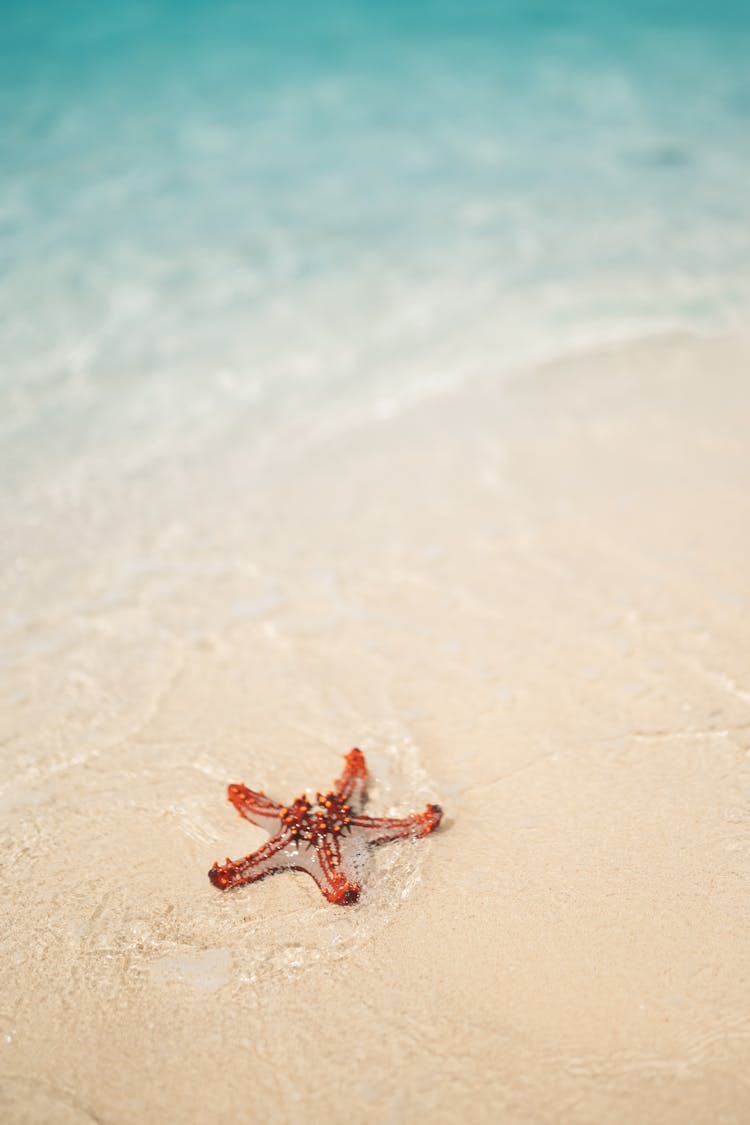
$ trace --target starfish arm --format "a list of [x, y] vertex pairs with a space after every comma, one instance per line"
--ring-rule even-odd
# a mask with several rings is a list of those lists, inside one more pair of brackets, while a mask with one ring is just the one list
[[227, 798], [235, 807], [239, 815], [274, 835], [281, 830], [281, 807], [261, 792], [248, 789], [244, 784], [230, 784], [227, 791]]
[[338, 838], [332, 834], [327, 834], [310, 849], [301, 849], [297, 856], [290, 860], [290, 866], [296, 870], [303, 871], [312, 877], [325, 897], [329, 902], [341, 905], [354, 904], [359, 898], [361, 887], [355, 879], [348, 876], [342, 863], [341, 851]]
[[368, 772], [364, 756], [360, 750], [354, 748], [345, 757], [345, 767], [342, 776], [334, 782], [334, 791], [339, 798], [348, 804], [355, 810], [359, 810], [365, 802]]
[[352, 816], [350, 827], [369, 845], [376, 845], [407, 837], [419, 838], [428, 835], [438, 827], [442, 816], [442, 809], [436, 805], [428, 804], [423, 813], [415, 813], [403, 818], [374, 818], [366, 816]]
[[288, 858], [281, 854], [291, 841], [290, 833], [283, 832], [270, 840], [259, 849], [237, 861], [227, 859], [224, 865], [214, 864], [208, 873], [210, 881], [220, 889], [225, 890], [256, 881], [275, 872], [292, 866]]

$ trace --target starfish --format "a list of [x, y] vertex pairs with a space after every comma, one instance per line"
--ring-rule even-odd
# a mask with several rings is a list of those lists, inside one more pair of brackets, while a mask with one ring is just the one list
[[360, 750], [354, 749], [346, 754], [343, 774], [325, 795], [317, 793], [315, 805], [303, 794], [286, 807], [278, 804], [261, 792], [250, 790], [243, 784], [229, 784], [227, 796], [241, 816], [269, 832], [272, 838], [254, 852], [234, 862], [227, 857], [225, 865], [214, 864], [208, 874], [212, 883], [222, 891], [257, 881], [282, 870], [304, 871], [312, 877], [327, 900], [340, 905], [354, 904], [359, 898], [361, 888], [356, 875], [356, 859], [363, 845], [377, 845], [406, 837], [418, 838], [429, 834], [438, 827], [442, 814], [440, 806], [428, 804], [423, 813], [415, 813], [403, 818], [380, 818], [363, 815], [361, 810], [365, 802], [368, 774], [364, 756]]

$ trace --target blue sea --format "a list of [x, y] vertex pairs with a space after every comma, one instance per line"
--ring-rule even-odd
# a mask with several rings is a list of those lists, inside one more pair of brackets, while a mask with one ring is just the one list
[[477, 2], [370, 3], [363, 0], [119, 3], [74, 2], [4, 3], [0, 66], [2, 221], [0, 436], [11, 462], [43, 444], [64, 458], [117, 425], [159, 428], [268, 401], [310, 407], [353, 393], [391, 396], [411, 387], [425, 391], [574, 347], [675, 329], [711, 331], [742, 325], [750, 300], [750, 20], [745, 3]]
[[321, 435], [364, 416], [377, 420], [477, 377], [499, 379], [539, 360], [666, 332], [718, 333], [741, 329], [750, 311], [750, 25], [747, 4], [454, 2], [372, 3], [361, 0], [121, 3], [77, 1], [63, 6], [41, 2], [4, 4], [0, 63], [1, 273], [0, 440], [9, 525], [4, 555], [11, 572], [28, 548], [28, 527], [50, 527], [50, 510], [76, 542], [125, 475], [168, 466], [183, 454], [199, 457], [204, 440], [222, 440], [238, 422], [247, 448], [283, 443], [285, 419]]

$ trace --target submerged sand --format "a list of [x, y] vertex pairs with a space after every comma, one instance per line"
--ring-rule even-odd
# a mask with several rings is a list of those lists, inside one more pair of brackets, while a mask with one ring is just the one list
[[[750, 649], [747, 643], [750, 566], [749, 350], [743, 343], [683, 338], [650, 341], [558, 363], [498, 384], [480, 381], [412, 404], [394, 399], [285, 418], [264, 442], [242, 415], [201, 439], [153, 449], [138, 462], [103, 454], [80, 475], [36, 484], [36, 521], [23, 521], [8, 582], [17, 618], [6, 645], [0, 759], [1, 888], [0, 1117], [7, 1122], [423, 1121], [737, 1123], [750, 1120]], [[243, 780], [283, 799], [330, 783], [351, 745], [364, 749], [374, 777], [373, 811], [407, 811], [437, 798], [447, 814], [439, 834], [373, 854], [360, 905], [332, 908], [305, 876], [283, 875], [223, 896], [205, 878], [211, 862], [258, 847], [264, 834], [237, 819], [224, 797], [227, 782]]]

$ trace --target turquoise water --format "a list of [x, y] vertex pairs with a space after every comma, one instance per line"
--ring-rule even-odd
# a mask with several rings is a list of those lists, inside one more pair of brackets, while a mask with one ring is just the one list
[[85, 442], [127, 427], [131, 436], [271, 403], [321, 407], [360, 391], [378, 402], [413, 388], [416, 394], [571, 347], [674, 328], [720, 329], [742, 323], [750, 302], [750, 28], [745, 5], [671, 4], [375, 3], [317, 3], [4, 4], [1, 77], [2, 133], [2, 437], [17, 458], [43, 438], [51, 455], [70, 456]]

